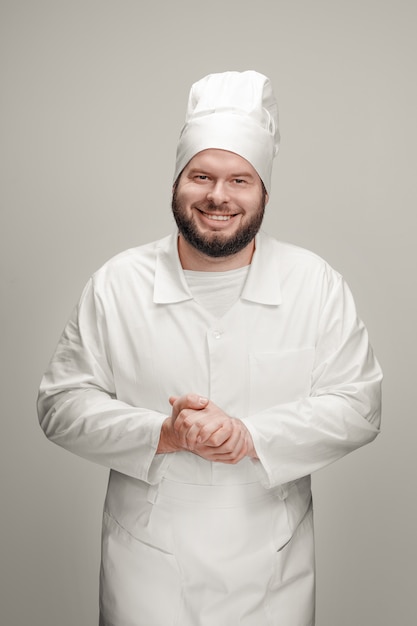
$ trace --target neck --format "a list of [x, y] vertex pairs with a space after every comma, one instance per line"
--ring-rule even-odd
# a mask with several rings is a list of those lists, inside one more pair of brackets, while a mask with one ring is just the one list
[[182, 267], [186, 270], [213, 272], [222, 272], [241, 268], [250, 264], [252, 259], [255, 248], [255, 241], [253, 240], [243, 249], [237, 253], [226, 257], [211, 257], [204, 254], [192, 246], [179, 233], [178, 244], [178, 251]]

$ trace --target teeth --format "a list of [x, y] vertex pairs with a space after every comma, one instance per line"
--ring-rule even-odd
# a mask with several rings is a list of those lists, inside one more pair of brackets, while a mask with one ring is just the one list
[[209, 214], [205, 213], [204, 215], [209, 219], [217, 221], [226, 221], [230, 220], [232, 216], [231, 215], [227, 215]]

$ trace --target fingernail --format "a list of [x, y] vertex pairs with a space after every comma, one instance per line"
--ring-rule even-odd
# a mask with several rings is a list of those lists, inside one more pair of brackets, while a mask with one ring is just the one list
[[207, 405], [208, 399], [208, 398], [203, 397], [199, 397], [199, 404], [205, 405], [206, 403]]

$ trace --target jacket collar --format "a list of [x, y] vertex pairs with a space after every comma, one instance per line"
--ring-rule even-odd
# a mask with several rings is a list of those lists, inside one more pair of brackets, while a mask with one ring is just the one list
[[[276, 250], [277, 242], [261, 231], [255, 238], [255, 249], [247, 279], [242, 292], [241, 299], [267, 305], [278, 305], [282, 302], [279, 280], [279, 260]], [[191, 300], [193, 297], [188, 287], [180, 261], [178, 253], [177, 240], [178, 235], [174, 234], [159, 241], [157, 245], [157, 254], [154, 289], [154, 302], [161, 304], [173, 303]]]
[[247, 279], [243, 289], [241, 297], [242, 299], [262, 304], [275, 306], [281, 304], [282, 300], [279, 276], [280, 263], [277, 251], [278, 242], [261, 230], [256, 237], [255, 242], [255, 250]]

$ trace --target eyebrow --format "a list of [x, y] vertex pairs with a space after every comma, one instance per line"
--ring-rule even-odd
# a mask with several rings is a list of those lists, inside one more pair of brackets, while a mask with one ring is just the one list
[[[194, 167], [187, 172], [187, 175], [199, 174], [206, 175], [212, 175], [212, 173], [208, 170], [206, 170], [203, 166], [202, 168], [198, 168]], [[247, 178], [254, 179], [254, 177], [252, 173], [248, 171], [242, 171], [238, 173], [233, 173], [229, 176], [232, 178]]]

